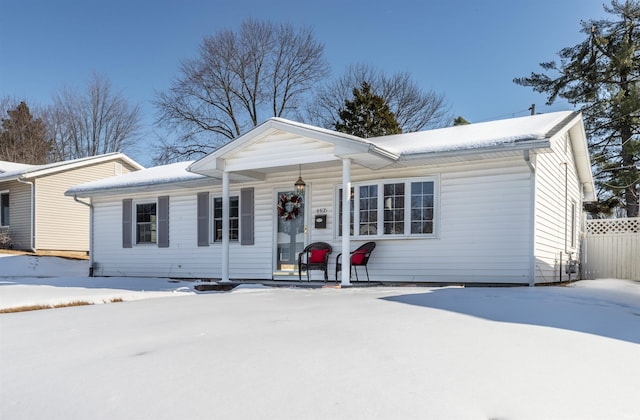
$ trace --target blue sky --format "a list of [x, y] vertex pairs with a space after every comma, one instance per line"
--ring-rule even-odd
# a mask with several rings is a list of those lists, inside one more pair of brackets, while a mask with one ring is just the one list
[[395, 1], [391, 2], [316, 0], [279, 1], [249, 0], [206, 1], [202, 0], [108, 1], [31, 0], [7, 1], [0, 8], [0, 97], [11, 96], [33, 105], [48, 105], [53, 94], [66, 85], [83, 90], [93, 70], [107, 76], [115, 89], [131, 102], [142, 105], [145, 143], [129, 154], [145, 165], [151, 164], [147, 147], [155, 140], [155, 109], [151, 103], [156, 92], [169, 88], [171, 78], [177, 75], [180, 60], [195, 56], [203, 37], [225, 29], [234, 29], [247, 17], [312, 27], [318, 40], [322, 42], [334, 76], [341, 75], [348, 64], [367, 63], [390, 74], [407, 71], [424, 90], [434, 90], [444, 94], [454, 114], [473, 122], [527, 115], [529, 106], [535, 102], [538, 113], [570, 109], [568, 104], [560, 102], [550, 107], [545, 106], [545, 97], [512, 82], [513, 78], [540, 71], [538, 63], [556, 59], [559, 49], [581, 42], [580, 20], [606, 17], [600, 0], [487, 0]]

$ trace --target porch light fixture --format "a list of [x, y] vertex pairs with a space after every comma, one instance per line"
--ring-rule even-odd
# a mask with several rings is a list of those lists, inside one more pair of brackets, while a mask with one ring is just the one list
[[304, 195], [305, 191], [306, 183], [302, 180], [301, 175], [301, 165], [299, 165], [299, 175], [298, 179], [294, 184], [296, 192], [299, 195]]

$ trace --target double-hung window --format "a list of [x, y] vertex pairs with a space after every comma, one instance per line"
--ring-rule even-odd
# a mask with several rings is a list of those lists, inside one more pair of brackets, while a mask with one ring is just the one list
[[[351, 235], [355, 237], [395, 237], [418, 236], [435, 236], [436, 198], [436, 178], [416, 178], [407, 180], [377, 181], [365, 182], [354, 184], [351, 203]], [[341, 221], [343, 208], [342, 188], [338, 188], [338, 199], [337, 232], [338, 236], [342, 235]]]
[[[238, 196], [231, 196], [229, 199], [229, 241], [238, 241], [239, 237], [239, 200]], [[222, 242], [222, 197], [215, 197], [213, 200], [213, 238], [214, 242]]]
[[137, 203], [135, 209], [136, 238], [136, 244], [155, 244], [157, 241], [157, 205], [154, 201], [153, 203]]
[[10, 210], [9, 191], [0, 192], [0, 226], [9, 226], [10, 222]]

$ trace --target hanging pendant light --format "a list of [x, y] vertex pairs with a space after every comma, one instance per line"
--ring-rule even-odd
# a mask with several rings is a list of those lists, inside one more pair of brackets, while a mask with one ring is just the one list
[[301, 175], [301, 165], [299, 165], [299, 175], [298, 179], [294, 184], [296, 192], [299, 195], [304, 195], [305, 191], [306, 183], [302, 180]]

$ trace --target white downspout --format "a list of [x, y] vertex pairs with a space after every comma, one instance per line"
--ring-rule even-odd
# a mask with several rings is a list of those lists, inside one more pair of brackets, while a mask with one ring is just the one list
[[26, 181], [21, 178], [15, 178], [20, 183], [26, 184], [30, 185], [31, 196], [30, 217], [30, 251], [34, 253], [36, 252], [35, 245], [35, 187], [34, 182]]
[[341, 286], [351, 286], [350, 279], [351, 268], [350, 261], [350, 230], [351, 186], [351, 160], [348, 158], [342, 158], [343, 167], [343, 172], [342, 176], [343, 180], [342, 219], [342, 253], [341, 262], [342, 266], [341, 277]]
[[230, 192], [229, 179], [229, 174], [227, 171], [223, 171], [222, 176], [222, 263], [221, 282], [229, 282], [229, 247], [230, 243], [229, 238], [229, 204], [230, 200], [229, 196]]
[[536, 190], [535, 167], [531, 161], [530, 150], [524, 150], [524, 159], [528, 166], [530, 171], [530, 224], [529, 228], [530, 232], [530, 241], [529, 248], [530, 246], [529, 256], [530, 260], [529, 265], [529, 286], [535, 286], [535, 269], [536, 265], [535, 248], [535, 221], [536, 213], [535, 209], [536, 201]]
[[89, 257], [90, 277], [93, 277], [95, 275], [94, 268], [94, 259], [93, 261], [94, 251], [94, 208], [91, 202], [87, 203], [78, 199], [76, 195], [73, 195], [74, 201], [89, 207], [90, 224], [89, 229]]

